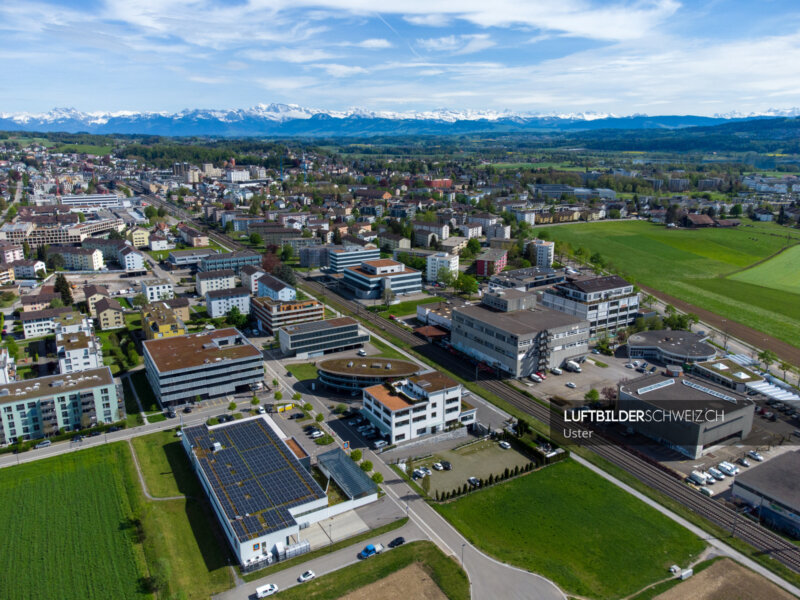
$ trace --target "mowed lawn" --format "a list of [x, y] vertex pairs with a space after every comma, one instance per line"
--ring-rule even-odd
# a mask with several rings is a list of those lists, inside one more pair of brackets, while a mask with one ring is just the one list
[[765, 262], [750, 269], [731, 275], [730, 279], [773, 289], [780, 290], [800, 295], [800, 245], [788, 249]]
[[416, 313], [417, 306], [427, 304], [439, 302], [445, 299], [438, 296], [431, 296], [417, 300], [406, 301], [391, 305], [388, 309], [379, 313], [383, 317], [387, 318], [391, 315], [399, 317], [411, 315]]
[[613, 265], [613, 270], [630, 276], [637, 282], [667, 293], [795, 345], [800, 345], [800, 295], [784, 287], [780, 289], [766, 288], [752, 282], [766, 277], [755, 275], [753, 281], [741, 280], [742, 270], [779, 252], [787, 243], [787, 232], [793, 243], [800, 242], [800, 234], [771, 223], [749, 223], [745, 220], [747, 226], [731, 229], [676, 230], [643, 221], [575, 224], [546, 228], [552, 239], [567, 242], [575, 249], [581, 247], [592, 252], [598, 252]]
[[127, 458], [127, 446], [112, 444], [0, 470], [0, 520], [5, 540], [0, 547], [0, 562], [4, 568], [4, 575], [0, 579], [0, 599], [54, 597], [62, 599], [150, 598], [140, 588], [140, 579], [147, 574], [141, 546], [135, 545], [128, 523], [135, 515], [126, 488], [125, 473], [119, 467]]
[[568, 460], [508, 482], [474, 493], [436, 508], [474, 544], [492, 556], [550, 578], [569, 593], [599, 599], [622, 598], [666, 576], [670, 565], [675, 564], [685, 567], [706, 546], [701, 540], [652, 508], [575, 462]]

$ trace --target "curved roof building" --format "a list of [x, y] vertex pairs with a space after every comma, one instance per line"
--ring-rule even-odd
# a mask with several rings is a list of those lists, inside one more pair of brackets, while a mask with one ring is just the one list
[[318, 379], [325, 386], [332, 389], [349, 392], [354, 394], [369, 386], [378, 385], [390, 380], [408, 377], [419, 372], [423, 368], [418, 365], [409, 361], [374, 357], [357, 357], [353, 358], [338, 358], [321, 361], [317, 363]]
[[630, 358], [643, 358], [657, 361], [666, 364], [679, 364], [687, 362], [696, 362], [712, 360], [716, 354], [716, 349], [711, 345], [705, 342], [707, 336], [684, 331], [662, 330], [654, 330], [635, 333], [629, 337], [627, 343]]

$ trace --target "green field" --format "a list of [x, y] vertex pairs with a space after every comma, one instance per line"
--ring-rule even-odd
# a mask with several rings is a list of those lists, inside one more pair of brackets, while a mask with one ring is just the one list
[[[291, 372], [298, 381], [317, 379], [317, 370], [315, 365], [310, 363], [298, 363], [296, 364], [292, 364], [286, 365], [287, 371]], [[284, 398], [284, 400], [288, 400], [290, 398]]]
[[[800, 233], [769, 223], [747, 223], [736, 229], [677, 230], [641, 221], [603, 223], [586, 223], [545, 228], [552, 239], [566, 242], [574, 249], [583, 248], [590, 252], [599, 252], [611, 265], [611, 269], [640, 283], [662, 291], [783, 340], [796, 346], [800, 345], [800, 295], [790, 292], [791, 274], [783, 288], [764, 287], [764, 281], [769, 279], [768, 271], [758, 274], [759, 265], [749, 276], [744, 269], [779, 252], [786, 246], [800, 242]], [[791, 260], [791, 256], [798, 256], [794, 249], [787, 259], [774, 258], [762, 266], [769, 271], [772, 260]]]
[[527, 475], [466, 496], [436, 508], [474, 544], [496, 558], [550, 578], [569, 593], [600, 599], [625, 597], [664, 577], [670, 565], [686, 566], [704, 547], [702, 540], [645, 504], [584, 467], [568, 460]]
[[135, 517], [135, 511], [127, 492], [132, 480], [123, 467], [129, 459], [127, 446], [120, 444], [112, 444], [0, 470], [0, 523], [3, 527], [5, 543], [0, 546], [0, 558], [6, 573], [0, 580], [0, 598], [57, 597], [63, 599], [145, 598], [150, 596], [140, 589], [140, 581], [147, 573], [141, 546], [134, 543], [132, 533], [127, 524]]
[[800, 294], [800, 245], [788, 249], [763, 263], [730, 276], [729, 279], [778, 290], [789, 292], [795, 294]]
[[113, 149], [112, 145], [99, 146], [101, 145], [81, 144], [69, 144], [67, 145], [59, 145], [53, 148], [52, 152], [69, 153], [82, 153], [102, 156], [109, 155]]
[[431, 296], [420, 300], [406, 301], [391, 305], [388, 309], [379, 313], [383, 317], [388, 318], [391, 314], [399, 317], [416, 314], [416, 309], [418, 305], [428, 304], [437, 302], [441, 302], [444, 298], [437, 296]]

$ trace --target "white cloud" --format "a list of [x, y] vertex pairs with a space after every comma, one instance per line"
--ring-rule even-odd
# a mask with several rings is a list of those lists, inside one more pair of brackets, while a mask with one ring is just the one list
[[368, 73], [368, 71], [362, 67], [338, 64], [334, 63], [327, 63], [323, 64], [318, 64], [310, 65], [319, 68], [325, 71], [330, 76], [339, 78]]
[[457, 36], [453, 35], [437, 38], [423, 39], [419, 39], [415, 42], [423, 49], [432, 52], [448, 52], [454, 54], [468, 54], [481, 51], [496, 45], [490, 38], [488, 34], [473, 34], [471, 35], [461, 35]]
[[270, 90], [282, 92], [293, 92], [316, 85], [319, 81], [315, 78], [302, 76], [298, 77], [285, 77], [277, 76], [275, 77], [262, 77], [255, 80], [261, 87]]
[[241, 56], [252, 60], [268, 62], [274, 61], [294, 63], [306, 63], [337, 58], [337, 55], [321, 49], [305, 48], [283, 48], [268, 50], [249, 49], [241, 52]]
[[379, 38], [370, 38], [362, 41], [358, 43], [352, 44], [354, 46], [367, 49], [387, 49], [393, 47], [392, 43], [385, 39]]
[[206, 76], [194, 75], [187, 78], [193, 82], [211, 85], [216, 85], [224, 83], [228, 81], [226, 77], [212, 77]]
[[437, 27], [443, 27], [449, 24], [450, 18], [441, 14], [431, 14], [427, 15], [409, 15], [402, 17], [408, 22], [415, 25]]

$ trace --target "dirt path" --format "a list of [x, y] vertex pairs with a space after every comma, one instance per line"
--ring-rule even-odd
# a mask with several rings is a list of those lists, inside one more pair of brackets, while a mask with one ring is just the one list
[[754, 347], [761, 349], [769, 349], [776, 353], [778, 357], [795, 365], [800, 365], [800, 349], [785, 342], [776, 339], [764, 333], [729, 319], [725, 319], [716, 313], [706, 310], [647, 286], [641, 286], [642, 290], [654, 296], [661, 301], [671, 304], [681, 311], [696, 314], [703, 321], [720, 331], [727, 330], [731, 337], [737, 338]]
[[419, 563], [413, 563], [384, 578], [356, 590], [344, 596], [339, 600], [372, 600], [376, 599], [387, 600], [405, 600], [411, 598], [415, 600], [447, 600], [446, 596]]
[[153, 497], [148, 491], [134, 447], [130, 439], [129, 438], [128, 443], [141, 486], [143, 493], [148, 500], [156, 501], [182, 500], [187, 498], [187, 496], [179, 495], [181, 496], [159, 497]]

